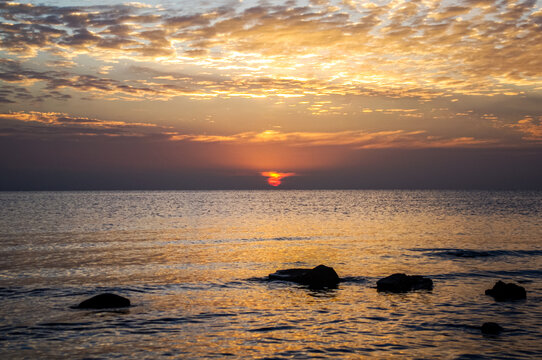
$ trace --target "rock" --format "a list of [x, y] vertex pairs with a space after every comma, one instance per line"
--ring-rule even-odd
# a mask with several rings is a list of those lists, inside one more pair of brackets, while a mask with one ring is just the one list
[[525, 288], [516, 284], [512, 283], [505, 283], [499, 280], [492, 289], [486, 289], [485, 294], [493, 297], [497, 301], [502, 301], [515, 300], [526, 299], [526, 292]]
[[501, 333], [504, 329], [498, 324], [493, 322], [487, 322], [483, 324], [481, 328], [481, 332], [484, 334], [493, 335], [497, 335]]
[[289, 281], [305, 285], [315, 289], [330, 288], [336, 288], [340, 280], [337, 274], [333, 268], [323, 265], [319, 265], [312, 269], [291, 269], [279, 270], [268, 276], [269, 280], [276, 280]]
[[121, 296], [115, 294], [107, 293], [99, 294], [80, 303], [76, 308], [83, 309], [100, 309], [111, 308], [130, 307], [130, 300]]
[[377, 281], [377, 291], [385, 291], [398, 293], [405, 292], [422, 289], [427, 290], [433, 290], [433, 284], [432, 279], [417, 275], [410, 276], [402, 273], [397, 273], [384, 278]]

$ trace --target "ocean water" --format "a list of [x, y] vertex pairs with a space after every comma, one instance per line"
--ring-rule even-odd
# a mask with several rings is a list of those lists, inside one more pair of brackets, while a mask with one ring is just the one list
[[[542, 358], [542, 192], [420, 191], [267, 191], [79, 192], [0, 192], [0, 358], [187, 358], [278, 359], [353, 358], [517, 359]], [[321, 264], [332, 266], [344, 280], [336, 290], [316, 291], [293, 283], [264, 281], [266, 276], [275, 270], [296, 267], [312, 267]], [[397, 272], [430, 276], [434, 282], [434, 290], [400, 294], [378, 293], [374, 286], [378, 279]], [[134, 306], [121, 311], [76, 310], [69, 307], [100, 292], [113, 292], [130, 298]], [[483, 293], [498, 280], [517, 282], [527, 289], [527, 300], [499, 303]], [[488, 320], [500, 323], [506, 330], [499, 336], [482, 336], [479, 327]]]

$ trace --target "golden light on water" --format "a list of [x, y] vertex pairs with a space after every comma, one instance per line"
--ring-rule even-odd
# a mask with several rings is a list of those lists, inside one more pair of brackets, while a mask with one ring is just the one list
[[261, 175], [268, 178], [267, 180], [269, 184], [270, 185], [276, 187], [280, 185], [283, 178], [296, 175], [292, 172], [286, 173], [282, 173], [273, 171], [269, 171], [267, 172], [261, 172]]

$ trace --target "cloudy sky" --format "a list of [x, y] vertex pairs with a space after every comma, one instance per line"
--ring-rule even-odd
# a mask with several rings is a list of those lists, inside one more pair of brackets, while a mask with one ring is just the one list
[[0, 1], [0, 189], [114, 189], [269, 188], [263, 172], [276, 171], [293, 175], [283, 178], [282, 188], [542, 188], [542, 0], [507, 0], [419, 1], [297, 0], [146, 1], [134, 2], [98, 1], [37, 1], [15, 2]]

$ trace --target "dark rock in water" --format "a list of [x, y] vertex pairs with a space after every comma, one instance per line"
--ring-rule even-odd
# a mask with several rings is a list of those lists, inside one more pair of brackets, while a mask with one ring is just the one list
[[111, 308], [130, 307], [130, 300], [121, 296], [115, 294], [107, 293], [99, 294], [80, 303], [76, 308], [83, 309], [100, 309]]
[[335, 288], [340, 281], [340, 279], [333, 268], [323, 265], [319, 265], [312, 269], [291, 269], [279, 270], [268, 276], [269, 280], [276, 280], [289, 281], [305, 285], [315, 289], [328, 288]]
[[410, 276], [402, 273], [397, 273], [384, 278], [377, 281], [377, 291], [385, 291], [398, 293], [405, 292], [422, 289], [427, 290], [433, 290], [433, 284], [432, 279], [417, 275]]
[[493, 322], [487, 322], [483, 324], [481, 328], [481, 332], [484, 334], [493, 335], [497, 335], [501, 333], [504, 329], [498, 324]]
[[512, 283], [505, 283], [499, 280], [492, 289], [486, 289], [485, 294], [493, 297], [497, 301], [502, 301], [515, 300], [526, 299], [526, 292], [525, 288], [516, 284]]

